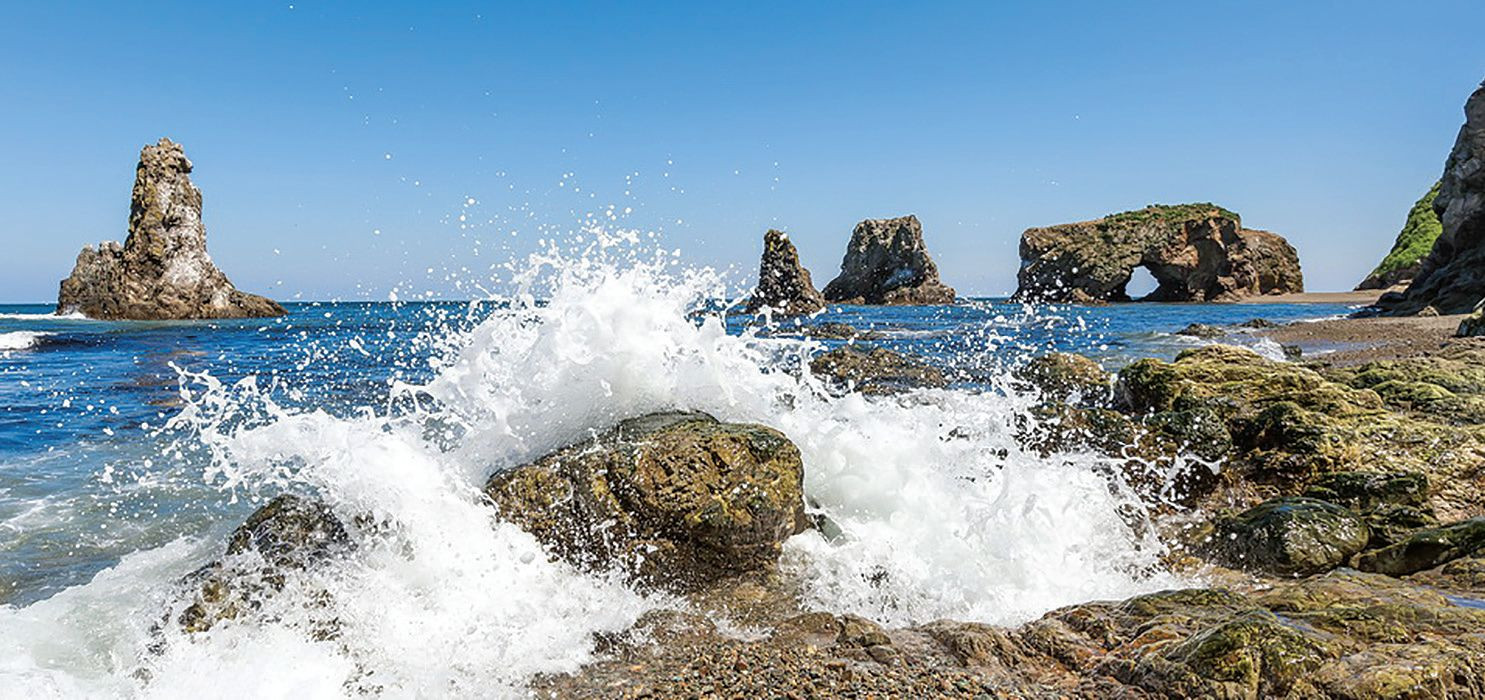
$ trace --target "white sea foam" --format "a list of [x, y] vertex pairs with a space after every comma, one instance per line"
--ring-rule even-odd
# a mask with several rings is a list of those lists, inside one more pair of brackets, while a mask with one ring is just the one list
[[0, 332], [0, 351], [12, 351], [29, 349], [36, 345], [40, 339], [54, 334], [53, 333], [38, 331], [11, 331], [7, 332]]
[[71, 312], [66, 314], [46, 313], [0, 313], [0, 319], [7, 320], [40, 321], [68, 321], [72, 320], [87, 321], [96, 321], [79, 312]]
[[[213, 555], [220, 543], [179, 543], [133, 555], [89, 583], [22, 609], [0, 607], [0, 685], [28, 696], [96, 694], [174, 697], [229, 694], [326, 696], [371, 689], [386, 695], [517, 695], [533, 673], [571, 671], [591, 658], [593, 632], [623, 629], [647, 609], [667, 601], [645, 598], [617, 583], [547, 561], [531, 536], [497, 519], [478, 491], [493, 470], [510, 467], [636, 414], [674, 408], [709, 411], [721, 418], [774, 425], [798, 444], [805, 461], [807, 497], [845, 533], [835, 543], [809, 532], [788, 543], [785, 572], [800, 578], [811, 605], [903, 624], [947, 617], [1012, 624], [1072, 602], [1129, 595], [1173, 583], [1158, 565], [1159, 543], [1141, 531], [1139, 503], [1096, 457], [1084, 455], [1037, 456], [1018, 447], [1013, 428], [1034, 398], [990, 392], [924, 390], [895, 401], [829, 397], [807, 371], [808, 341], [729, 336], [718, 318], [694, 314], [725, 287], [712, 271], [677, 271], [669, 262], [617, 265], [550, 255], [535, 258], [511, 304], [469, 332], [436, 339], [450, 349], [431, 384], [395, 387], [388, 413], [349, 419], [279, 408], [270, 388], [249, 380], [225, 387], [206, 375], [186, 375], [186, 408], [171, 424], [190, 448], [213, 455], [209, 480], [243, 494], [295, 490], [316, 492], [348, 524], [382, 523], [348, 559], [299, 575], [261, 611], [188, 638], [163, 616], [182, 605], [175, 580]], [[327, 616], [339, 622], [335, 640], [318, 642], [308, 629]], [[298, 590], [329, 590], [310, 606]]]

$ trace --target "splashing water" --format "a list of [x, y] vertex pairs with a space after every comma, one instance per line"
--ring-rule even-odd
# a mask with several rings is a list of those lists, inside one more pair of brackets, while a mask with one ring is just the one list
[[[764, 423], [785, 432], [802, 450], [810, 504], [844, 531], [834, 542], [812, 531], [789, 540], [783, 565], [816, 607], [902, 625], [945, 618], [1018, 623], [1062, 604], [1128, 595], [1173, 584], [1158, 565], [1159, 542], [1138, 528], [1139, 501], [1095, 456], [1073, 454], [1042, 458], [1018, 446], [1013, 427], [1036, 400], [1003, 388], [921, 391], [893, 399], [830, 396], [807, 370], [810, 342], [730, 333], [718, 314], [727, 285], [711, 270], [684, 270], [666, 258], [617, 264], [597, 255], [566, 257], [547, 250], [517, 276], [519, 291], [472, 328], [427, 339], [440, 347], [431, 381], [393, 384], [382, 409], [348, 416], [279, 401], [295, 388], [250, 378], [228, 385], [207, 374], [182, 371], [182, 407], [164, 430], [175, 438], [164, 455], [206, 454], [209, 483], [243, 497], [294, 491], [316, 494], [364, 543], [343, 559], [299, 573], [259, 610], [190, 636], [172, 622], [187, 600], [178, 580], [221, 552], [221, 540], [189, 537], [129, 555], [88, 582], [24, 607], [0, 606], [0, 686], [23, 696], [332, 696], [368, 692], [390, 695], [517, 695], [533, 674], [571, 672], [592, 659], [593, 633], [625, 629], [647, 610], [674, 601], [640, 595], [618, 582], [550, 562], [529, 534], [498, 520], [479, 492], [492, 471], [512, 467], [638, 414], [667, 409], [705, 410], [725, 420]], [[324, 620], [334, 620], [334, 636], [310, 633]]]

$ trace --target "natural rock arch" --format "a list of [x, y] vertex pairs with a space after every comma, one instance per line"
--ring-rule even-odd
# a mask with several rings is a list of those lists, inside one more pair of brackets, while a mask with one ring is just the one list
[[1103, 302], [1130, 301], [1127, 288], [1136, 268], [1146, 268], [1157, 282], [1157, 288], [1141, 301], [1229, 301], [1253, 295], [1304, 291], [1297, 253], [1280, 235], [1241, 228], [1239, 215], [1210, 203], [1151, 207], [1084, 222], [1026, 230], [1019, 245], [1022, 264], [1015, 299], [1066, 302]]

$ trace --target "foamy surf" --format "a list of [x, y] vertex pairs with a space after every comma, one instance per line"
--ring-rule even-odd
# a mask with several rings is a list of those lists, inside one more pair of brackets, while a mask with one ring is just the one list
[[[832, 398], [807, 371], [810, 341], [729, 335], [718, 316], [697, 313], [725, 303], [725, 283], [715, 271], [677, 269], [668, 259], [615, 264], [548, 253], [533, 259], [516, 293], [476, 328], [427, 339], [444, 347], [431, 383], [394, 386], [385, 409], [350, 419], [279, 405], [278, 388], [249, 379], [228, 386], [204, 374], [182, 374], [184, 409], [170, 422], [176, 450], [209, 452], [208, 480], [243, 497], [293, 491], [316, 494], [346, 523], [354, 523], [363, 545], [332, 565], [297, 574], [260, 610], [191, 636], [172, 623], [188, 599], [179, 578], [220, 553], [220, 541], [183, 541], [130, 555], [91, 581], [28, 607], [0, 607], [0, 683], [26, 696], [375, 695], [519, 696], [535, 674], [570, 672], [593, 659], [593, 634], [625, 629], [646, 610], [672, 603], [550, 561], [529, 535], [497, 518], [478, 492], [487, 477], [636, 415], [666, 409], [703, 410], [727, 420], [763, 423], [785, 432], [802, 450], [809, 500], [844, 532], [835, 542], [810, 531], [788, 542], [784, 566], [815, 607], [905, 625], [944, 617], [1000, 623], [1022, 622], [1054, 607], [1095, 598], [1115, 598], [1172, 584], [1159, 565], [1160, 545], [1138, 531], [1139, 501], [1091, 455], [1037, 456], [1018, 447], [1013, 426], [1035, 397], [989, 391], [923, 391], [898, 399]], [[312, 633], [327, 618], [336, 621], [333, 640]]]
[[11, 331], [7, 332], [0, 332], [0, 351], [14, 351], [30, 349], [37, 345], [41, 339], [53, 335], [53, 333], [38, 331]]

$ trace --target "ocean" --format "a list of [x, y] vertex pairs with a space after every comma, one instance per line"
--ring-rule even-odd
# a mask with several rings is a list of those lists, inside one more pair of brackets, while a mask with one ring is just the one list
[[[533, 674], [570, 671], [593, 658], [593, 634], [624, 629], [645, 611], [671, 602], [548, 560], [531, 537], [498, 519], [478, 494], [486, 478], [638, 414], [677, 407], [779, 428], [801, 448], [808, 497], [846, 533], [830, 543], [811, 531], [789, 541], [782, 566], [815, 606], [899, 625], [949, 618], [1014, 625], [1065, 604], [1132, 595], [1181, 583], [1159, 565], [1160, 545], [1128, 515], [1147, 506], [1090, 454], [1039, 456], [1017, 446], [1014, 426], [1038, 400], [1007, 386], [1006, 371], [1032, 355], [1058, 349], [1091, 355], [1112, 369], [1141, 356], [1170, 357], [1203, 341], [1173, 334], [1190, 323], [1236, 324], [1256, 317], [1279, 322], [1335, 317], [1353, 309], [1317, 304], [1027, 306], [1000, 299], [970, 299], [945, 307], [834, 307], [810, 322], [841, 321], [882, 335], [875, 343], [928, 358], [949, 370], [954, 386], [888, 399], [831, 396], [803, 369], [811, 351], [843, 342], [804, 340], [729, 313], [725, 280], [708, 270], [669, 264], [608, 264], [575, 259], [534, 265], [511, 296], [477, 302], [293, 303], [286, 318], [168, 323], [106, 322], [51, 315], [49, 305], [0, 305], [0, 696], [23, 697], [339, 696], [363, 684], [369, 668], [381, 695], [519, 696]], [[179, 579], [221, 554], [227, 534], [264, 501], [285, 491], [321, 497], [344, 522], [394, 523], [344, 564], [303, 575], [328, 596], [340, 631], [333, 640], [306, 634], [307, 605], [291, 585], [264, 610], [193, 636], [169, 623], [185, 592]], [[1240, 332], [1229, 339], [1282, 359], [1273, 342]]]

